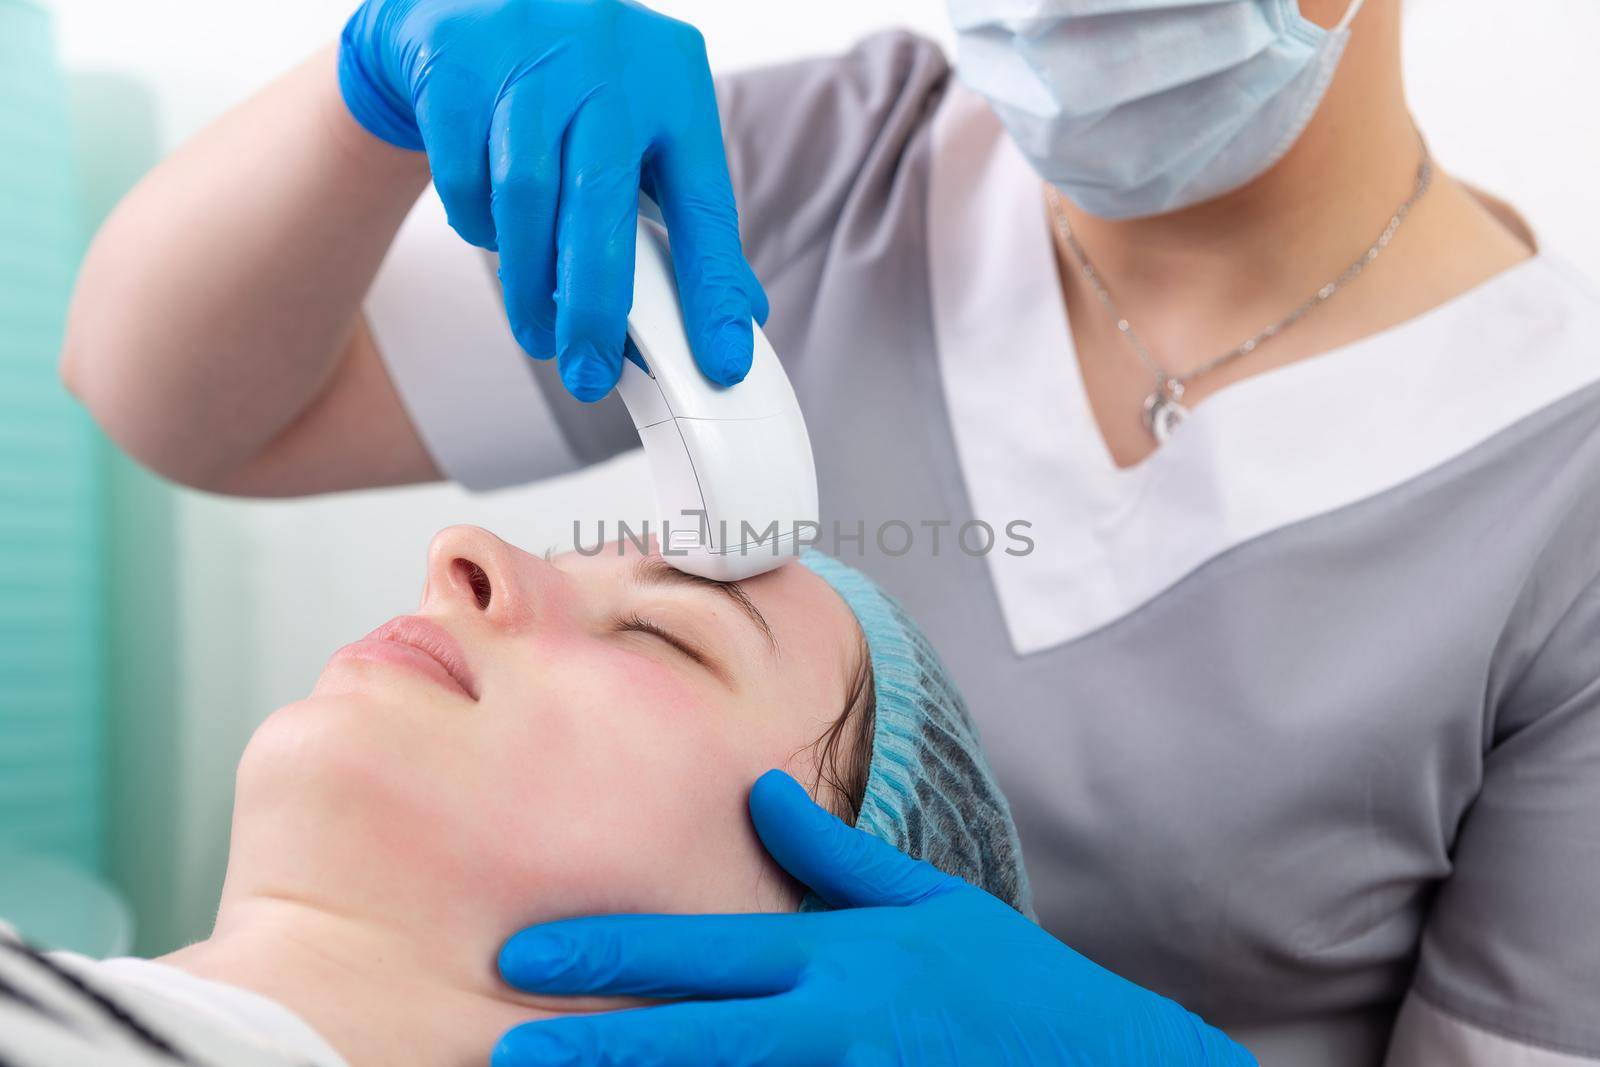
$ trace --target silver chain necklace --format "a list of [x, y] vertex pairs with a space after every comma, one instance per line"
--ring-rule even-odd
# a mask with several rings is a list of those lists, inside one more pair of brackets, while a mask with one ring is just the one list
[[1181, 402], [1189, 382], [1250, 353], [1291, 327], [1359, 276], [1388, 246], [1411, 211], [1432, 187], [1434, 168], [1425, 144], [1413, 192], [1398, 208], [1377, 240], [1337, 278], [1333, 279], [1283, 319], [1263, 329], [1234, 348], [1182, 374], [1170, 374], [1156, 361], [1129, 321], [1118, 310], [1106, 285], [1073, 231], [1056, 187], [1046, 184], [1046, 194], [1056, 227], [1098, 298], [1155, 382], [1154, 390], [1143, 400], [1142, 411], [1144, 426], [1158, 444], [1163, 444], [1190, 412]]

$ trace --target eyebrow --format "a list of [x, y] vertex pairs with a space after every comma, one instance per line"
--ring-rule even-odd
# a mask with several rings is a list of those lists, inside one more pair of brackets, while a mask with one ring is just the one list
[[633, 571], [634, 581], [642, 585], [673, 585], [710, 590], [724, 597], [739, 608], [740, 612], [760, 630], [772, 652], [778, 652], [779, 647], [770, 625], [738, 582], [721, 582], [677, 570], [659, 556], [646, 556], [640, 558]]

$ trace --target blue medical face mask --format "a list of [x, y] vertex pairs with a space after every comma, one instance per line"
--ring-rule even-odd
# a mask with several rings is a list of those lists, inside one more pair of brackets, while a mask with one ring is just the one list
[[1113, 219], [1153, 215], [1193, 205], [1241, 187], [1271, 168], [1299, 138], [1323, 99], [1349, 39], [1349, 26], [1365, 0], [1354, 0], [1336, 29], [1326, 30], [1303, 17], [1294, 0], [948, 0], [958, 36], [957, 71], [964, 82], [990, 102], [1034, 168], [1086, 212]]

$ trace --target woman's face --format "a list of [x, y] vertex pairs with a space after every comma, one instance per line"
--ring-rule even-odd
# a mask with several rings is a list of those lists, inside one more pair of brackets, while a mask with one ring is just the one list
[[549, 561], [522, 552], [480, 528], [452, 527], [434, 537], [419, 609], [334, 655], [309, 698], [275, 712], [254, 735], [240, 767], [227, 893], [316, 894], [357, 909], [468, 908], [495, 938], [519, 923], [573, 914], [618, 911], [711, 912], [792, 907], [796, 891], [766, 858], [747, 821], [745, 793], [762, 771], [780, 766], [808, 784], [815, 778], [813, 744], [842, 713], [861, 661], [860, 632], [844, 603], [812, 572], [794, 564], [730, 587], [682, 575], [656, 557], [608, 546], [596, 556], [564, 555]]

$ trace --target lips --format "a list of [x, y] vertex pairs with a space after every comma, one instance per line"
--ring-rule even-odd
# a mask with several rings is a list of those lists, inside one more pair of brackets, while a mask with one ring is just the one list
[[444, 684], [453, 686], [475, 701], [480, 699], [475, 679], [458, 642], [443, 627], [421, 616], [400, 616], [386, 623], [343, 651], [358, 657], [379, 659], [410, 666]]

